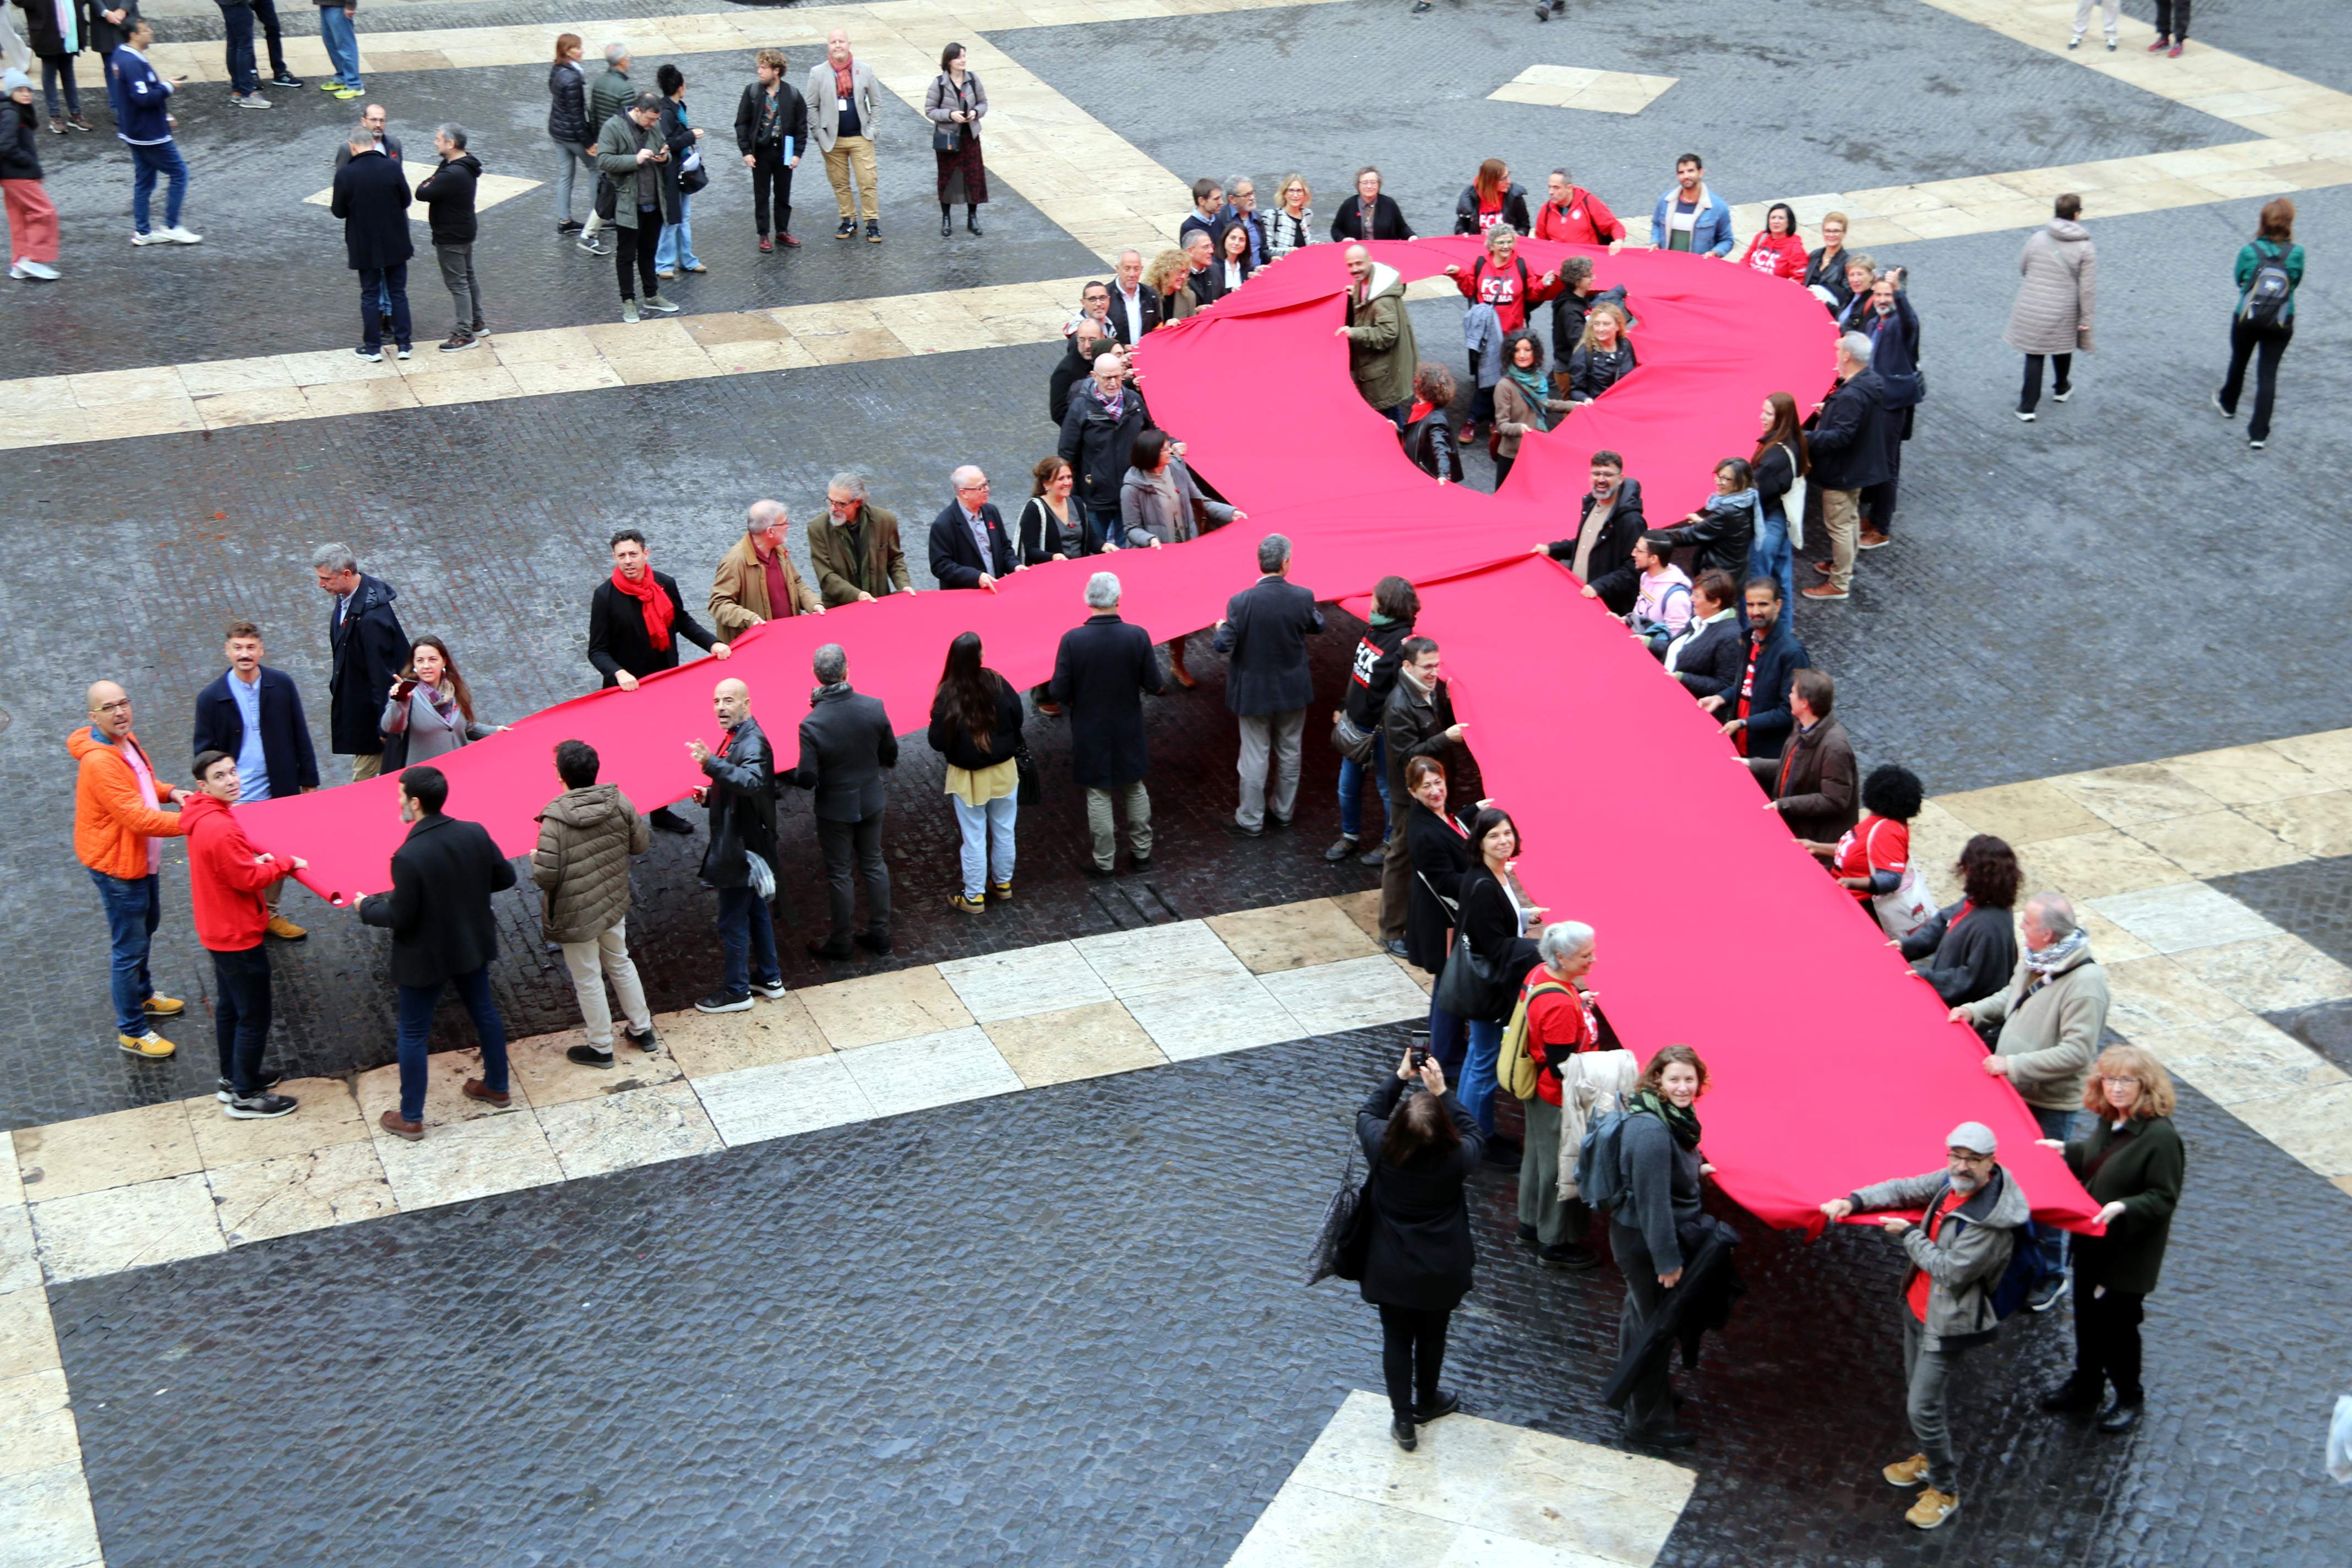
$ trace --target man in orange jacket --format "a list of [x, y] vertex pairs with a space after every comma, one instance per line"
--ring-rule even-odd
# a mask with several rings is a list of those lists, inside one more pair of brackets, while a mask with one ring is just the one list
[[110, 924], [112, 992], [121, 1050], [144, 1060], [168, 1060], [175, 1047], [155, 1032], [147, 1018], [180, 1015], [185, 1003], [156, 993], [149, 974], [150, 948], [159, 920], [160, 837], [184, 836], [184, 823], [161, 808], [185, 794], [160, 781], [131, 731], [132, 706], [123, 688], [110, 681], [98, 681], [87, 692], [89, 724], [70, 733], [66, 745], [77, 763], [75, 849], [97, 888]]
[[242, 795], [236, 759], [227, 752], [209, 750], [197, 754], [193, 766], [201, 792], [186, 797], [182, 815], [188, 840], [192, 911], [199, 941], [211, 955], [215, 983], [215, 1009], [220, 1067], [218, 1095], [228, 1119], [273, 1119], [296, 1110], [297, 1100], [271, 1092], [277, 1079], [263, 1073], [262, 1062], [271, 1016], [270, 963], [263, 940], [272, 917], [265, 897], [289, 875], [308, 864], [299, 857], [283, 863], [254, 850], [230, 809]]

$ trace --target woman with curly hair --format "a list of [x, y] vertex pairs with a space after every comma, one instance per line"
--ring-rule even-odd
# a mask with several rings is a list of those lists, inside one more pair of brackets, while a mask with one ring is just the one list
[[1948, 1006], [1958, 1006], [1995, 994], [2010, 982], [2017, 963], [2017, 939], [2012, 910], [2021, 882], [2021, 868], [2012, 848], [2000, 837], [1979, 833], [1963, 845], [1955, 869], [1965, 893], [1958, 902], [1947, 907], [1902, 940], [1899, 948], [1916, 973], [1929, 983]]

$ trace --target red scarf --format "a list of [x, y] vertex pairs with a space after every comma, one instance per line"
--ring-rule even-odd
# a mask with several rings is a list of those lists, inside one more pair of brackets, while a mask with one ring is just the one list
[[836, 96], [843, 99], [854, 98], [854, 70], [855, 63], [853, 55], [842, 64], [835, 67], [836, 84]]
[[616, 565], [611, 578], [613, 587], [638, 601], [649, 645], [655, 651], [666, 651], [670, 647], [673, 605], [668, 594], [661, 588], [649, 566], [636, 581], [633, 582]]
[[1416, 398], [1409, 410], [1407, 421], [1409, 425], [1426, 417], [1434, 411], [1434, 405], [1429, 402]]

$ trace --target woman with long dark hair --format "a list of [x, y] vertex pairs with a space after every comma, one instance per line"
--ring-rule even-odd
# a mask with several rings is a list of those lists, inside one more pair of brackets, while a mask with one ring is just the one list
[[1803, 500], [1799, 491], [1794, 516], [1790, 510], [1790, 493], [1810, 470], [1809, 448], [1791, 394], [1778, 391], [1767, 396], [1759, 415], [1760, 439], [1749, 461], [1761, 508], [1761, 520], [1750, 550], [1748, 567], [1749, 575], [1773, 577], [1779, 585], [1784, 614], [1796, 604], [1793, 578], [1794, 552], [1802, 545]]
[[1020, 696], [1003, 677], [982, 664], [981, 637], [966, 631], [951, 641], [931, 709], [927, 741], [947, 762], [945, 785], [960, 826], [962, 887], [950, 902], [961, 912], [980, 913], [987, 897], [1007, 902], [1013, 896], [1023, 710]]
[[[1681, 1284], [1687, 1254], [1684, 1237], [1696, 1234], [1703, 1219], [1699, 1178], [1712, 1170], [1700, 1154], [1701, 1128], [1694, 1106], [1709, 1083], [1704, 1062], [1687, 1044], [1662, 1047], [1644, 1067], [1620, 1131], [1618, 1152], [1624, 1182], [1624, 1200], [1611, 1215], [1611, 1248], [1627, 1286], [1620, 1322], [1620, 1361], [1646, 1336], [1650, 1323], [1665, 1310], [1668, 1294]], [[1623, 1409], [1626, 1441], [1654, 1447], [1689, 1447], [1693, 1436], [1674, 1426], [1674, 1399], [1669, 1380], [1671, 1357], [1661, 1356], [1634, 1382]]]
[[1515, 862], [1523, 846], [1509, 813], [1491, 805], [1481, 809], [1468, 829], [1468, 844], [1475, 859], [1460, 879], [1454, 941], [1433, 991], [1429, 1045], [1441, 1062], [1457, 1062], [1462, 1100], [1489, 1142], [1489, 1153], [1497, 1164], [1518, 1165], [1521, 1151], [1516, 1143], [1494, 1136], [1494, 1102], [1500, 1037], [1526, 975], [1538, 960], [1527, 932], [1544, 910], [1528, 897], [1515, 876]]
[[505, 728], [477, 721], [469, 689], [445, 642], [436, 636], [414, 638], [408, 662], [392, 685], [378, 725], [386, 741], [383, 760], [387, 773], [425, 763]]
[[1531, 233], [1533, 225], [1525, 188], [1511, 180], [1507, 164], [1500, 158], [1488, 158], [1480, 164], [1474, 181], [1458, 196], [1454, 233], [1478, 236], [1499, 225], [1507, 225], [1523, 237]]
[[1218, 258], [1214, 265], [1220, 299], [1235, 292], [1255, 270], [1250, 258], [1251, 232], [1245, 225], [1237, 222], [1228, 226], [1218, 241]]
[[1357, 1115], [1357, 1136], [1370, 1165], [1361, 1224], [1366, 1229], [1360, 1288], [1362, 1299], [1378, 1309], [1382, 1325], [1384, 1380], [1392, 1412], [1392, 1439], [1408, 1452], [1417, 1447], [1417, 1426], [1458, 1410], [1459, 1397], [1438, 1387], [1452, 1310], [1474, 1286], [1475, 1252], [1467, 1218], [1464, 1184], [1482, 1156], [1483, 1140], [1477, 1124], [1449, 1089], [1442, 1066], [1409, 1049], [1394, 1073], [1373, 1090]]

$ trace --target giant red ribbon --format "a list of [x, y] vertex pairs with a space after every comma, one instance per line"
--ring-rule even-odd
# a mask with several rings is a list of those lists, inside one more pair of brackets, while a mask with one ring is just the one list
[[[992, 664], [1022, 688], [1045, 679], [1092, 571], [1118, 573], [1126, 618], [1162, 637], [1214, 622], [1231, 594], [1255, 579], [1257, 538], [1279, 531], [1294, 540], [1292, 576], [1327, 600], [1357, 599], [1391, 573], [1423, 584], [1422, 629], [1438, 639], [1489, 789], [1512, 809], [1527, 839], [1521, 875], [1555, 916], [1593, 924], [1603, 952], [1592, 979], [1620, 1035], [1643, 1055], [1674, 1039], [1695, 1044], [1710, 1065], [1706, 1146], [1726, 1192], [1772, 1225], [1818, 1228], [1818, 1204], [1871, 1181], [1931, 1167], [1958, 1121], [1987, 1122], [2042, 1218], [2084, 1229], [2095, 1207], [2050, 1152], [2016, 1093], [1981, 1070], [1982, 1048], [1886, 946], [1874, 921], [1792, 842], [1710, 722], [1561, 569], [1528, 555], [1529, 544], [1569, 533], [1592, 450], [1622, 452], [1654, 520], [1675, 520], [1705, 498], [1714, 461], [1752, 450], [1763, 398], [1787, 389], [1809, 413], [1833, 379], [1833, 333], [1819, 304], [1793, 284], [1704, 258], [1521, 241], [1520, 253], [1539, 271], [1575, 253], [1591, 257], [1601, 286], [1627, 286], [1641, 368], [1550, 432], [1526, 437], [1510, 479], [1496, 495], [1433, 483], [1402, 458], [1391, 425], [1354, 393], [1339, 327], [1347, 280], [1339, 246], [1296, 251], [1227, 300], [1146, 340], [1137, 356], [1154, 415], [1250, 521], [1177, 548], [1049, 564], [1008, 578], [996, 592], [927, 592], [764, 625], [737, 638], [730, 663], [695, 665], [560, 705], [440, 760], [456, 813], [482, 822], [509, 855], [533, 847], [536, 814], [561, 787], [549, 759], [557, 741], [582, 738], [604, 754], [604, 777], [640, 803], [678, 800], [701, 778], [683, 742], [717, 740], [709, 685], [723, 675], [742, 679], [787, 756], [816, 646], [841, 643], [858, 689], [882, 699], [905, 730], [925, 721], [946, 645], [960, 631], [980, 632]], [[310, 861], [304, 882], [335, 901], [387, 885], [387, 860], [404, 835], [391, 778], [238, 808], [256, 845]], [[1466, 238], [1370, 247], [1410, 281], [1474, 259], [1478, 242]]]

